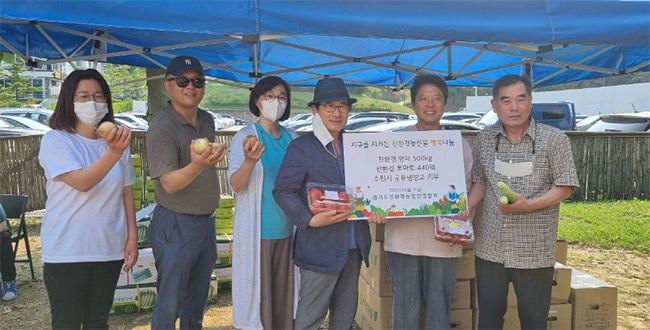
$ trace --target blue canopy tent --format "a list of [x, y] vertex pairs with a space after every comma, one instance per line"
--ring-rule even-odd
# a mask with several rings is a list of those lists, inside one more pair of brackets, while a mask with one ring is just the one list
[[434, 73], [445, 77], [451, 86], [491, 86], [495, 79], [506, 73], [529, 73], [535, 86], [546, 86], [560, 83], [650, 70], [650, 1], [589, 0], [577, 1], [546, 0], [500, 1], [457, 0], [445, 1], [282, 1], [260, 0], [200, 1], [19, 1], [3, 0], [0, 10], [0, 51], [12, 52], [35, 65], [88, 60], [148, 67], [164, 68], [173, 56], [182, 54], [193, 55], [204, 63], [211, 77], [252, 84], [262, 76], [279, 75], [294, 86], [312, 86], [324, 75], [340, 77], [352, 85], [388, 86], [399, 90], [410, 83], [417, 73]]

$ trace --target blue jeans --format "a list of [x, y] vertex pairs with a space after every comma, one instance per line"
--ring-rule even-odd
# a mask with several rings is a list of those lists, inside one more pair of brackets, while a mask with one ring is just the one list
[[392, 329], [419, 329], [421, 303], [425, 314], [424, 329], [450, 329], [450, 323], [451, 297], [455, 286], [457, 266], [457, 258], [438, 258], [408, 255], [399, 253], [387, 252], [387, 259], [391, 274], [393, 307], [392, 312]]
[[492, 262], [476, 257], [475, 262], [479, 311], [478, 329], [503, 329], [503, 317], [504, 317], [507, 307], [508, 284], [512, 281], [517, 298], [518, 312], [522, 329], [546, 329], [550, 305], [554, 271], [553, 267], [534, 269], [523, 269], [507, 268], [502, 264]]
[[174, 329], [176, 320], [180, 313], [180, 329], [201, 329], [211, 277], [217, 257], [216, 245], [215, 224], [214, 218], [210, 215], [193, 215], [179, 214], [168, 210], [159, 205], [154, 210], [153, 219], [150, 225], [150, 238], [158, 274], [157, 289], [158, 296], [152, 317], [152, 329]]

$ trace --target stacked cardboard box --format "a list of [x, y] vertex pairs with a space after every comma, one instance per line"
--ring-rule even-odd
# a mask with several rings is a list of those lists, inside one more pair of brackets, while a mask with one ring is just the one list
[[149, 177], [145, 175], [142, 165], [142, 158], [138, 155], [132, 155], [131, 158], [133, 163], [136, 179], [136, 183], [132, 187], [134, 196], [135, 206], [136, 210], [139, 210], [155, 202], [154, 193], [154, 181]]
[[232, 281], [232, 250], [234, 227], [234, 212], [235, 204], [234, 197], [229, 195], [220, 195], [218, 208], [214, 211], [215, 219], [216, 234], [217, 242], [217, 251], [218, 255], [214, 271], [219, 281], [220, 289], [230, 289]]
[[[154, 308], [157, 298], [156, 284], [158, 275], [152, 250], [149, 241], [149, 225], [155, 204], [154, 202], [136, 213], [136, 220], [138, 227], [139, 258], [131, 270], [127, 271], [122, 270], [120, 274], [114, 296], [111, 314], [118, 314], [135, 313], [143, 311], [149, 311]], [[214, 300], [218, 292], [218, 279], [216, 274], [213, 274], [209, 291], [208, 301]]]
[[[391, 329], [392, 300], [390, 272], [387, 261], [386, 253], [383, 247], [384, 225], [370, 224], [372, 243], [369, 255], [369, 267], [362, 266], [359, 281], [359, 298], [356, 319], [357, 324], [363, 329]], [[463, 250], [463, 257], [458, 260], [457, 280], [452, 299], [451, 327], [455, 329], [473, 329], [475, 301], [475, 287], [474, 282], [475, 274], [472, 249]]]
[[596, 330], [613, 329], [617, 329], [617, 288], [612, 285], [573, 268], [571, 283], [571, 287], [569, 300], [572, 306], [572, 329], [591, 329]]
[[216, 234], [232, 235], [234, 228], [234, 197], [227, 195], [221, 195], [219, 201], [218, 208], [214, 211], [215, 220]]

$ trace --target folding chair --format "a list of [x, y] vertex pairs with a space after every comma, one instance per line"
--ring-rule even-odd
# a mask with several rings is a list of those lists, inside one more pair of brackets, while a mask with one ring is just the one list
[[21, 239], [24, 240], [27, 258], [15, 259], [15, 262], [29, 262], [32, 280], [35, 280], [35, 275], [32, 256], [28, 236], [25, 218], [25, 212], [28, 199], [28, 196], [20, 195], [0, 194], [0, 204], [2, 204], [7, 216], [8, 224], [11, 224], [10, 220], [19, 220], [19, 224], [15, 228], [13, 225], [11, 240], [14, 245], [14, 256], [16, 256], [20, 243]]

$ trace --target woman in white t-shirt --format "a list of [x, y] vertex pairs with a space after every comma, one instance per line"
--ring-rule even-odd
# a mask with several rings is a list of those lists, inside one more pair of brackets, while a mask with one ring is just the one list
[[130, 154], [131, 134], [127, 127], [113, 128], [105, 138], [101, 138], [96, 131], [97, 124], [114, 121], [111, 96], [108, 84], [97, 70], [75, 70], [63, 81], [58, 102], [49, 124], [52, 129], [43, 136], [39, 153], [39, 161], [45, 172], [47, 200], [41, 231], [42, 257], [44, 264], [44, 279], [50, 303], [53, 329], [108, 329], [108, 317], [121, 268], [128, 271], [136, 262], [138, 257], [134, 202], [132, 186], [136, 181]]

